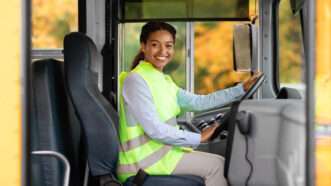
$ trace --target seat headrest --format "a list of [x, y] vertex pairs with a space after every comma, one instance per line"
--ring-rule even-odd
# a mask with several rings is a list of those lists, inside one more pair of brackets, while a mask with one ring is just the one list
[[[73, 71], [69, 73], [66, 74], [68, 75], [75, 75], [76, 73], [80, 73], [81, 75], [77, 77], [83, 78], [89, 75], [89, 74], [84, 73], [88, 71], [89, 71], [93, 73], [97, 73], [97, 66], [101, 59], [101, 56], [96, 47], [93, 41], [88, 37], [85, 34], [77, 32], [75, 32], [68, 34], [64, 39], [64, 49], [65, 47], [64, 53], [66, 53], [65, 57], [65, 61], [70, 61], [70, 63], [65, 63], [66, 68], [64, 69], [69, 70], [73, 69]], [[74, 66], [74, 69], [69, 67]]]

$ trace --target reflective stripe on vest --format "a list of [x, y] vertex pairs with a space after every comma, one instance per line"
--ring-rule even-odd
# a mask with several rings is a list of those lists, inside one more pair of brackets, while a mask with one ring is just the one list
[[[117, 167], [118, 176], [121, 181], [125, 181], [129, 177], [135, 175], [139, 169], [144, 169], [148, 174], [155, 175], [170, 175], [185, 152], [179, 147], [164, 144], [150, 138], [145, 134], [143, 128], [138, 124], [128, 123], [124, 107], [124, 103], [122, 93], [122, 89], [123, 83], [128, 73], [121, 73], [120, 78], [120, 125], [119, 129], [121, 145], [120, 144], [119, 162], [118, 169]], [[138, 73], [146, 82], [149, 88], [158, 114], [159, 114], [161, 121], [168, 123], [170, 125], [175, 125], [177, 128], [176, 121], [176, 115], [180, 114], [180, 109], [177, 103], [177, 98], [176, 96], [178, 88], [173, 82], [170, 77], [157, 70], [149, 63], [142, 61], [132, 72]]]
[[[129, 140], [124, 143], [121, 143], [121, 147], [123, 148], [119, 149], [124, 152], [127, 151], [131, 150], [142, 145], [146, 143], [150, 140], [152, 139], [146, 135], [140, 135], [140, 136], [133, 138]], [[176, 118], [171, 118], [171, 119], [165, 122], [166, 123], [172, 126], [176, 126], [177, 122], [176, 123]], [[131, 129], [134, 127], [130, 127]], [[137, 130], [139, 130], [138, 128]]]

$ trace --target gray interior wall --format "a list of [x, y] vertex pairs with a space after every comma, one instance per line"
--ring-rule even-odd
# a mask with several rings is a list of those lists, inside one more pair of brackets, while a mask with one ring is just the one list
[[296, 105], [289, 105], [283, 110], [283, 114], [282, 121], [280, 128], [281, 134], [277, 144], [279, 144], [277, 154], [277, 163], [278, 177], [280, 185], [304, 185], [305, 155], [305, 130], [304, 123], [305, 123], [303, 104], [300, 104], [300, 106]]
[[[100, 53], [105, 42], [105, 0], [87, 0], [86, 3], [86, 34], [93, 40], [97, 47], [97, 49]], [[102, 91], [102, 79], [103, 67], [102, 63], [97, 64], [98, 80], [98, 86], [100, 91]]]
[[[253, 173], [248, 185], [304, 185], [304, 161], [305, 153], [304, 148], [305, 136], [304, 105], [302, 100], [273, 100], [244, 101], [240, 107], [240, 110], [245, 110], [253, 113], [254, 117], [252, 125], [252, 132], [248, 136], [248, 159], [252, 161], [253, 165]], [[245, 139], [236, 126], [234, 137], [233, 146], [229, 171], [229, 180], [232, 185], [244, 185], [250, 171], [250, 167], [245, 158], [246, 146]]]
[[105, 40], [105, 34], [104, 36], [105, 28], [105, 0], [90, 0], [86, 1], [86, 10], [87, 8], [86, 15], [86, 33], [95, 43], [99, 52], [102, 48]]

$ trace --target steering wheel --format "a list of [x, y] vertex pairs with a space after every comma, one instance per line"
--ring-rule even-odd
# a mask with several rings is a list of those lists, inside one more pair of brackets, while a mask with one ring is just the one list
[[240, 100], [240, 102], [252, 96], [253, 94], [254, 96], [254, 94], [263, 83], [265, 79], [265, 77], [264, 73], [261, 73], [261, 74], [257, 79], [256, 81], [249, 89]]
[[[233, 110], [231, 107], [231, 110], [227, 112], [221, 117], [215, 118], [214, 121], [216, 121], [220, 123], [221, 124], [215, 131], [210, 139], [211, 140], [212, 140], [219, 136], [223, 130], [227, 129], [228, 125], [228, 121], [230, 120], [231, 116], [235, 116], [235, 113], [232, 114]], [[265, 75], [262, 73], [257, 79], [256, 81], [242, 97], [238, 100], [236, 104], [240, 104], [244, 99], [247, 99], [253, 95], [263, 83], [265, 79]], [[232, 106], [233, 108], [233, 105]]]

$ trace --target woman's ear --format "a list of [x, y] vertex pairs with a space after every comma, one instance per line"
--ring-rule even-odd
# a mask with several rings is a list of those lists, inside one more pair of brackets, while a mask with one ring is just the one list
[[145, 51], [145, 45], [146, 44], [142, 43], [140, 45], [140, 51], [144, 53]]

